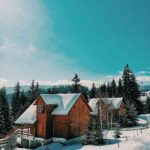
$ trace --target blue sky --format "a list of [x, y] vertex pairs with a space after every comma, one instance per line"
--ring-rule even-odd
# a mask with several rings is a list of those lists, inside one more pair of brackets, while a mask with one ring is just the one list
[[118, 78], [126, 63], [128, 63], [136, 74], [139, 81], [143, 81], [146, 83], [150, 83], [150, 68], [149, 64], [150, 54], [150, 21], [149, 17], [150, 11], [150, 1], [148, 0], [140, 1], [142, 0], [113, 0], [115, 1], [107, 0], [55, 0], [0, 0], [0, 69], [0, 85], [11, 86], [19, 80], [22, 84], [29, 84], [33, 78], [34, 79], [42, 84], [60, 83], [67, 82], [71, 79], [74, 73], [78, 73], [83, 80], [87, 83], [94, 81], [99, 83], [112, 78]]

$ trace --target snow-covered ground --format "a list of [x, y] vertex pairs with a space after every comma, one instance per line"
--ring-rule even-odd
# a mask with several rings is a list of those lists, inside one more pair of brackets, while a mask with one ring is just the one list
[[[116, 149], [121, 150], [150, 150], [150, 129], [143, 129], [141, 133], [141, 130], [134, 130], [122, 131], [121, 130], [122, 134], [121, 136], [124, 138], [120, 138], [120, 144], [119, 142], [120, 147], [118, 149], [118, 145], [117, 140], [114, 139], [113, 134], [114, 136], [114, 131], [109, 131], [107, 134], [107, 139], [110, 139], [108, 140], [114, 144], [111, 144], [100, 146], [87, 145], [83, 146], [81, 143], [77, 143], [72, 145], [66, 146], [59, 143], [52, 143], [48, 145], [49, 149], [52, 150], [118, 150]], [[38, 150], [45, 150], [45, 146], [35, 149]], [[127, 142], [125, 136], [129, 137]]]

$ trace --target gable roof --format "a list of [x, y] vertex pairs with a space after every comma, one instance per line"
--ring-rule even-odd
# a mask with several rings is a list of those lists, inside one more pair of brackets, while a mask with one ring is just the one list
[[74, 104], [77, 100], [81, 94], [79, 93], [76, 93], [72, 94], [42, 94], [40, 95], [43, 100], [47, 105], [49, 104], [53, 104], [57, 105], [57, 106], [51, 114], [54, 115], [67, 115]]
[[[47, 105], [52, 104], [57, 105], [57, 107], [53, 110], [51, 114], [54, 115], [67, 115], [75, 103], [78, 99], [81, 94], [79, 93], [75, 93], [73, 94], [41, 94], [39, 97], [41, 97], [43, 100]], [[36, 120], [36, 106], [35, 104], [38, 99], [38, 98], [25, 110], [25, 112], [14, 122], [17, 124], [34, 124]]]
[[119, 109], [123, 100], [123, 98], [121, 97], [117, 98], [92, 98], [89, 102], [90, 107], [92, 108], [93, 112], [91, 112], [92, 115], [96, 115], [98, 113], [97, 106], [98, 101], [101, 100], [107, 105], [109, 105], [110, 110], [111, 109], [115, 109], [115, 110]]
[[25, 111], [15, 122], [17, 124], [34, 124], [36, 120], [36, 106], [34, 104], [35, 100]]

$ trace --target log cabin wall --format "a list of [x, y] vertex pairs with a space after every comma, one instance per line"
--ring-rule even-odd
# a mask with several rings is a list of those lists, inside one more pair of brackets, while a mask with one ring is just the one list
[[57, 137], [62, 137], [68, 139], [83, 135], [85, 134], [86, 128], [87, 130], [89, 120], [90, 112], [91, 111], [88, 105], [85, 101], [82, 96], [80, 96], [74, 105], [71, 109], [68, 115], [58, 115], [54, 116], [54, 132], [55, 130], [54, 136]]
[[[51, 114], [51, 113], [56, 107], [56, 105], [46, 105], [42, 98], [40, 96], [36, 102], [37, 108], [36, 112], [37, 116], [36, 114], [37, 119], [36, 126], [36, 134], [34, 134], [38, 137], [49, 138], [53, 136], [53, 118]], [[39, 106], [43, 106], [43, 112], [39, 112], [38, 107]]]

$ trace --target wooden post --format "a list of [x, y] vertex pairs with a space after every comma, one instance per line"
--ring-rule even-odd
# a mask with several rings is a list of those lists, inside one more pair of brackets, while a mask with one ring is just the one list
[[118, 139], [118, 149], [120, 146], [119, 140]]
[[31, 143], [30, 139], [29, 142], [29, 148], [30, 150]]
[[23, 136], [22, 138], [23, 134], [22, 136], [23, 130], [23, 126], [21, 126], [21, 138], [20, 136], [21, 140], [21, 146], [22, 144], [22, 140]]

